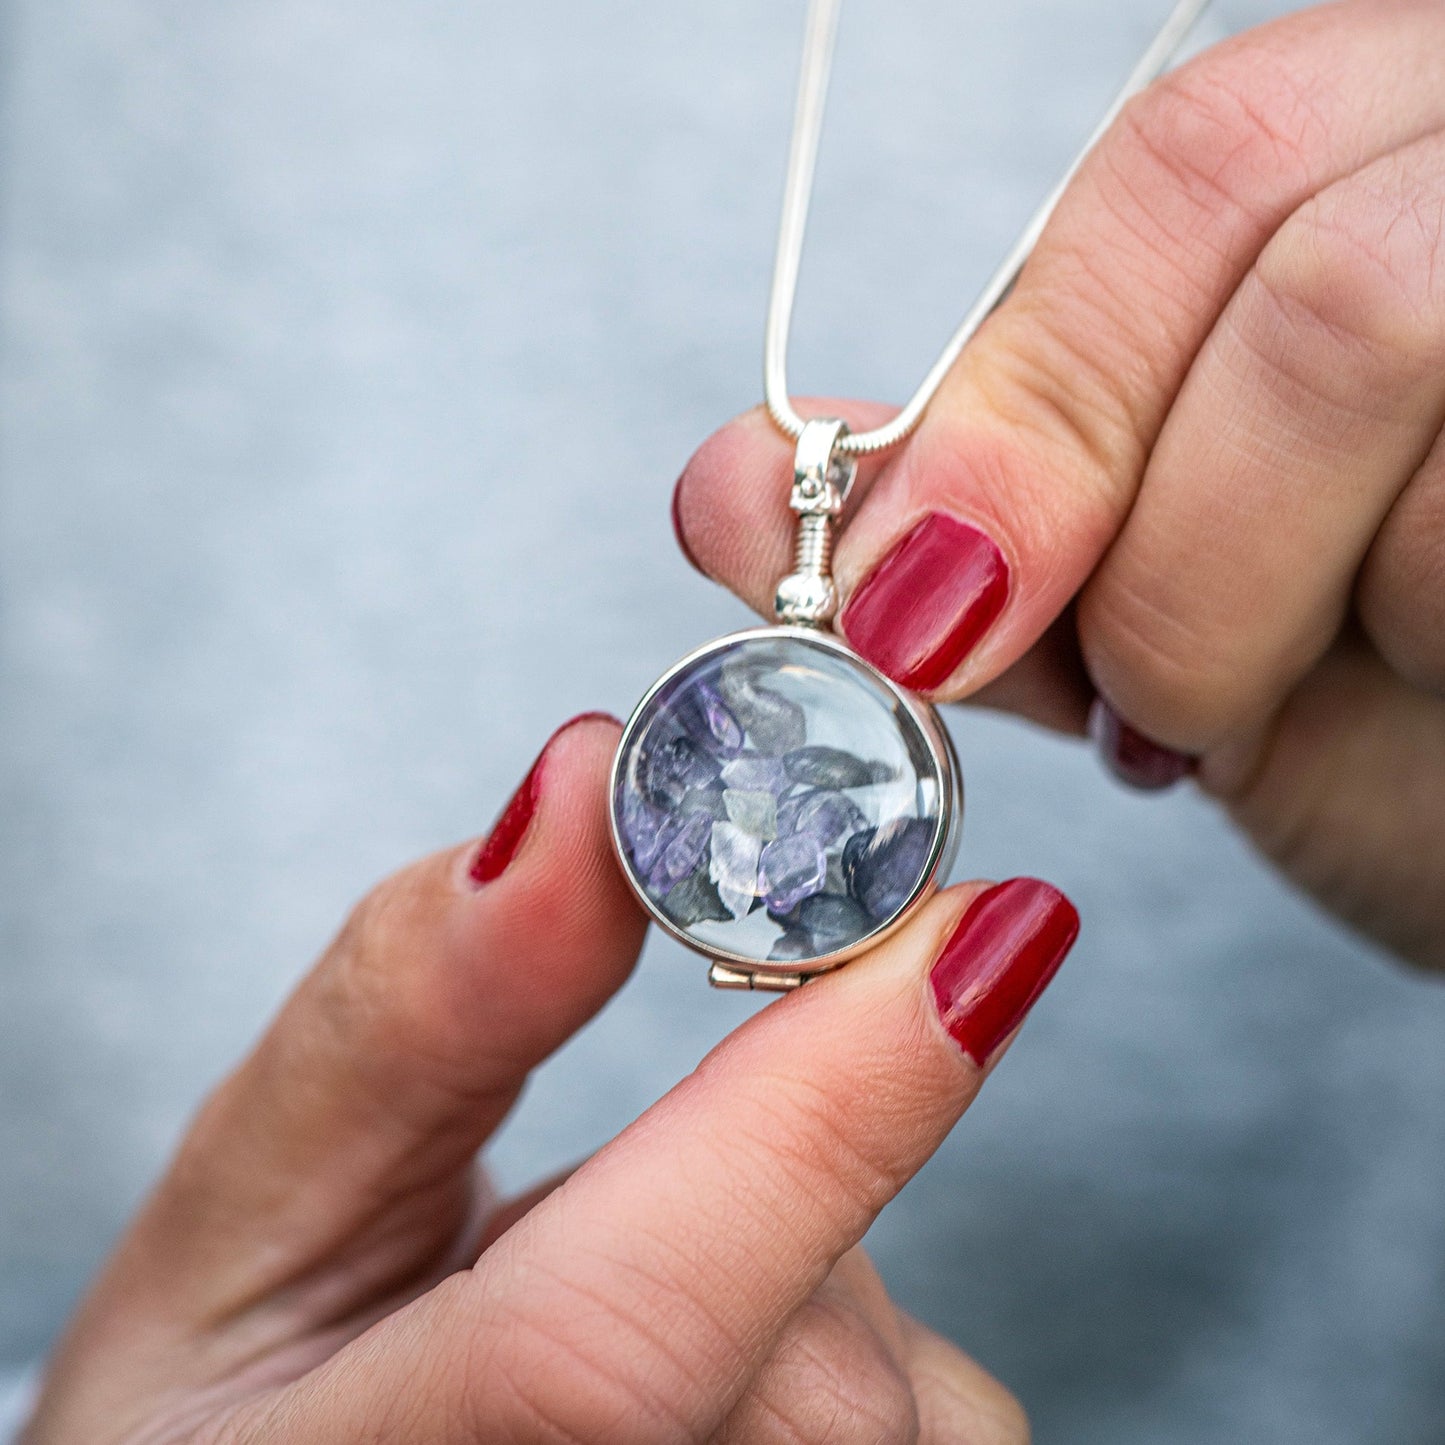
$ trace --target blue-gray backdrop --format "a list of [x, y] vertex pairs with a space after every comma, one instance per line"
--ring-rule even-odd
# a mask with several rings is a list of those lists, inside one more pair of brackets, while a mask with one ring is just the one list
[[[552, 725], [580, 709], [625, 708], [671, 658], [744, 616], [676, 556], [666, 514], [672, 479], [698, 439], [757, 398], [761, 325], [802, 5], [368, 0], [12, 0], [3, 9], [0, 428], [0, 1363], [37, 1357], [204, 1089], [246, 1045], [359, 891], [407, 857], [483, 829]], [[1082, 748], [993, 717], [955, 715], [971, 797], [963, 873], [1039, 872], [1069, 889], [1087, 917], [1083, 943], [979, 1106], [873, 1233], [872, 1246], [901, 1301], [963, 1343], [1023, 1395], [1043, 1442], [1439, 1442], [1445, 1417], [1445, 992], [1405, 975], [1292, 897], [1196, 796], [1141, 800], [1111, 787]], [[804, 388], [896, 397], [907, 391], [1159, 18], [1166, 0], [859, 3], [846, 16], [794, 363]], [[543, 1071], [494, 1152], [504, 1179], [518, 1184], [593, 1147], [669, 1086], [753, 1003], [709, 995], [696, 964], [655, 939], [621, 999]], [[1214, 25], [1240, 27], [1285, 7], [1239, 0]]]

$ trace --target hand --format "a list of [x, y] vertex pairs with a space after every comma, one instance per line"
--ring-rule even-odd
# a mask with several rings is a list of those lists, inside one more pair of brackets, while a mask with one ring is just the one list
[[557, 733], [485, 844], [438, 855], [391, 879], [365, 900], [249, 1058], [204, 1107], [166, 1176], [110, 1262], [59, 1349], [26, 1441], [31, 1445], [155, 1441], [240, 1445], [355, 1445], [359, 1442], [749, 1442], [1023, 1442], [1028, 1430], [1013, 1399], [966, 1357], [893, 1307], [857, 1244], [873, 1218], [946, 1136], [1071, 944], [1078, 920], [1063, 897], [1039, 882], [950, 889], [874, 954], [758, 1013], [656, 1106], [568, 1178], [503, 1205], [472, 1168], [475, 1153], [516, 1100], [528, 1072], [595, 1012], [631, 971], [645, 925], [610, 856], [605, 775], [619, 733], [613, 721], [588, 716]]
[[[845, 601], [839, 630], [891, 676], [940, 699], [990, 702], [1080, 732], [1097, 693], [1093, 730], [1117, 772], [1141, 785], [1169, 784], [1191, 771], [1286, 872], [1340, 914], [1417, 962], [1445, 967], [1445, 247], [1445, 8], [1435, 0], [1358, 0], [1292, 16], [1205, 53], [1136, 100], [1082, 168], [1014, 292], [959, 361], [914, 439], [882, 466], [864, 467], [834, 566]], [[790, 450], [756, 413], [709, 441], [683, 475], [673, 509], [681, 539], [701, 567], [765, 613], [788, 560]], [[876, 425], [878, 409], [823, 401], [809, 409]]]

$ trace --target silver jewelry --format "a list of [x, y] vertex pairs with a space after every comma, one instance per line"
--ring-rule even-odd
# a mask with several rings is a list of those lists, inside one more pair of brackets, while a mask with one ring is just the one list
[[834, 530], [853, 483], [857, 457], [885, 452], [912, 433], [964, 346], [1008, 294], [1078, 167], [1124, 105], [1164, 70], [1210, 0], [1179, 0], [1083, 150], [1031, 220], [906, 406], [888, 425], [855, 435], [837, 419], [803, 419], [792, 406], [785, 377], [788, 341], [840, 0], [811, 0], [766, 330], [764, 378], [767, 410], [780, 431], [797, 442], [790, 506], [799, 519], [794, 570], [779, 583], [774, 607], [778, 623], [717, 639], [684, 658], [649, 690], [627, 723], [613, 764], [610, 792], [613, 837], [624, 874], [653, 918], [673, 937], [713, 960], [709, 980], [718, 987], [785, 991], [846, 962], [897, 929], [936, 888], [953, 863], [962, 819], [962, 778], [950, 737], [933, 707], [893, 683], [827, 630], [839, 605], [830, 567]]

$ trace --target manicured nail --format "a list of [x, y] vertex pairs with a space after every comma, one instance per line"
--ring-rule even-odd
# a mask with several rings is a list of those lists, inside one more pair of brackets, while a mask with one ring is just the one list
[[1101, 696], [1094, 703], [1089, 715], [1088, 731], [1107, 769], [1119, 781], [1141, 792], [1167, 790], [1196, 772], [1197, 759], [1156, 743], [1126, 722]]
[[686, 472], [679, 479], [674, 488], [671, 505], [671, 520], [677, 544], [684, 557], [694, 570], [705, 576], [706, 574], [698, 561], [689, 544], [682, 525], [680, 507], [680, 502], [683, 485], [686, 478]]
[[1079, 930], [1079, 915], [1066, 897], [1048, 884], [1032, 879], [1018, 879], [993, 887], [975, 899], [954, 930], [930, 973], [933, 992], [942, 1023], [964, 1052], [982, 1068], [1003, 1043], [1023, 1021], [1072, 947]]
[[501, 876], [516, 855], [529, 829], [540, 797], [547, 760], [553, 745], [561, 735], [581, 723], [597, 720], [618, 721], [608, 713], [595, 711], [582, 714], [563, 724], [548, 740], [532, 767], [500, 815], [479, 850], [469, 870], [469, 876], [476, 885], [488, 884]]
[[1010, 570], [999, 548], [985, 533], [945, 513], [929, 513], [904, 537], [855, 590], [840, 618], [841, 628], [855, 649], [894, 680], [914, 690], [931, 691], [941, 686], [973, 650], [1004, 609], [1010, 590]]

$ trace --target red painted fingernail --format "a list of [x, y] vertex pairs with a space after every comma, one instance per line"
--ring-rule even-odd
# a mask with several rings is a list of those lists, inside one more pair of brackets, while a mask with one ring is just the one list
[[944, 1026], [966, 1055], [982, 1067], [1022, 1022], [1072, 947], [1079, 930], [1078, 913], [1062, 892], [1036, 879], [1018, 879], [993, 887], [975, 899], [954, 930], [930, 973], [934, 999]]
[[527, 833], [538, 803], [547, 759], [552, 746], [561, 735], [581, 723], [597, 720], [619, 721], [610, 714], [595, 711], [578, 715], [562, 725], [548, 740], [532, 767], [500, 815], [479, 850], [469, 870], [469, 876], [476, 885], [484, 885], [500, 877], [513, 860]]
[[1095, 702], [1089, 714], [1088, 731], [1106, 767], [1115, 778], [1129, 787], [1142, 791], [1160, 791], [1170, 788], [1197, 771], [1197, 759], [1156, 743], [1126, 722], [1101, 696]]
[[999, 548], [985, 533], [947, 514], [935, 512], [924, 517], [892, 550], [854, 592], [840, 618], [842, 630], [857, 651], [896, 681], [915, 690], [930, 691], [942, 685], [971, 652], [1003, 611], [1010, 591], [1010, 570]]
[[676, 541], [681, 552], [693, 569], [705, 576], [704, 570], [698, 561], [687, 540], [681, 521], [680, 504], [682, 490], [686, 475], [685, 471], [676, 484], [673, 492], [671, 506], [671, 519]]

